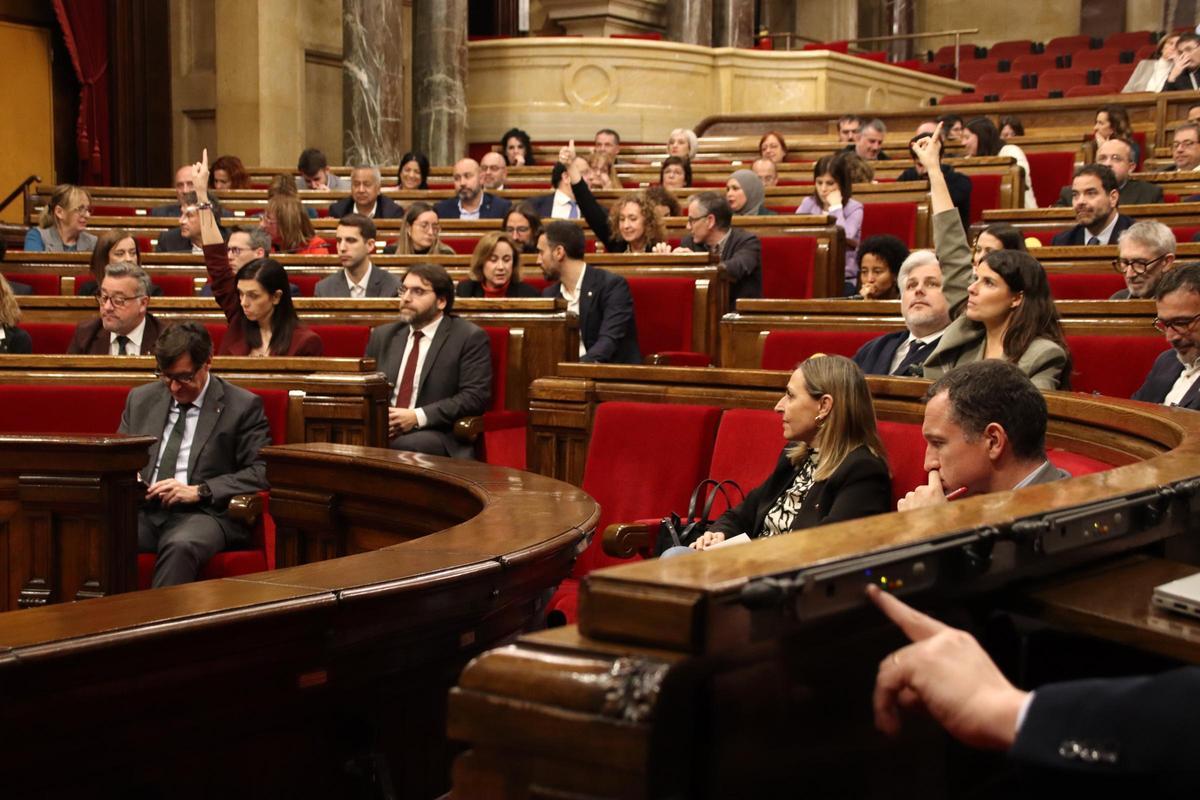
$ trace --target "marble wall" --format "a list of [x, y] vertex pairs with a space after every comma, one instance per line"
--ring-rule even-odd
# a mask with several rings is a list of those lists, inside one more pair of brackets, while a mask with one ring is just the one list
[[342, 108], [344, 133], [344, 163], [369, 165], [398, 164], [405, 149], [409, 119], [405, 109], [403, 48], [396, 45], [403, 41], [403, 0], [343, 0], [343, 48], [344, 58]]

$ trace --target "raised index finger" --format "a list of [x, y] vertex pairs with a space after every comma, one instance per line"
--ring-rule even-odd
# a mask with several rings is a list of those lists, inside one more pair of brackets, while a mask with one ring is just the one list
[[945, 624], [918, 611], [889, 593], [883, 591], [871, 584], [867, 589], [867, 594], [877, 607], [913, 641], [921, 641], [949, 628]]

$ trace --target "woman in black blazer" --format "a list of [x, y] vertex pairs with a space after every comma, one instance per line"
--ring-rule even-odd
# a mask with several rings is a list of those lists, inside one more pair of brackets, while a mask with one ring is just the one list
[[748, 494], [744, 501], [721, 516], [691, 547], [700, 551], [743, 532], [755, 539], [890, 511], [891, 480], [866, 380], [856, 363], [842, 356], [815, 356], [805, 361], [792, 375], [785, 395], [774, 408], [782, 417], [784, 433], [789, 442], [769, 479]]
[[521, 249], [507, 234], [498, 231], [485, 234], [480, 240], [473, 252], [469, 268], [470, 279], [458, 282], [455, 293], [457, 297], [474, 298], [485, 298], [540, 297], [541, 293], [534, 287], [519, 280], [519, 261]]
[[30, 334], [16, 327], [21, 316], [21, 312], [13, 292], [4, 276], [0, 274], [0, 331], [3, 335], [0, 339], [0, 353], [25, 354], [31, 353], [32, 346]]

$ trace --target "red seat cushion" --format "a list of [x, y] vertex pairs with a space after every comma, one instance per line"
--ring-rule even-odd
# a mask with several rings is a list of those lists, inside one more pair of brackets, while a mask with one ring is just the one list
[[1026, 156], [1028, 160], [1034, 194], [1039, 207], [1050, 207], [1056, 202], [1062, 187], [1071, 184], [1074, 171], [1075, 152], [1027, 152]]
[[1000, 208], [1001, 204], [1000, 194], [1003, 176], [996, 174], [972, 174], [967, 176], [971, 182], [971, 190], [969, 214], [969, 222], [973, 224], [982, 220], [983, 211]]
[[864, 215], [860, 239], [865, 240], [871, 236], [885, 234], [897, 237], [910, 248], [915, 247], [916, 241], [917, 213], [917, 204], [912, 202], [872, 202], [864, 204]]
[[1083, 69], [1073, 69], [1049, 69], [1041, 72], [1038, 77], [1038, 88], [1047, 91], [1066, 91], [1076, 86], [1082, 86], [1087, 84], [1087, 71]]
[[695, 280], [691, 278], [651, 277], [629, 277], [627, 281], [633, 298], [638, 342], [643, 354], [647, 356], [659, 352], [692, 351], [694, 297], [695, 293]]
[[21, 329], [29, 333], [32, 341], [32, 354], [46, 355], [55, 354], [66, 354], [73, 339], [76, 326], [69, 323], [39, 323], [32, 322], [20, 324]]
[[1091, 36], [1081, 34], [1059, 37], [1050, 40], [1044, 47], [1044, 52], [1048, 54], [1059, 55], [1071, 54], [1085, 48], [1089, 48], [1091, 44]]
[[15, 385], [0, 385], [0, 430], [6, 433], [91, 434], [112, 434], [118, 430], [130, 387], [97, 385], [81, 386], [65, 384], [39, 385]]
[[211, 323], [205, 322], [204, 326], [208, 332], [212, 341], [214, 354], [219, 353], [223, 338], [227, 329], [227, 325], [222, 323]]
[[1054, 299], [1108, 299], [1116, 292], [1126, 287], [1123, 277], [1113, 272], [1108, 273], [1081, 273], [1077, 274], [1065, 273], [1048, 273], [1047, 278]]
[[1167, 347], [1162, 337], [1157, 335], [1068, 335], [1067, 340], [1072, 360], [1071, 386], [1074, 391], [1117, 397], [1128, 398], [1142, 385], [1155, 360]]
[[906, 494], [917, 486], [927, 482], [927, 474], [924, 468], [924, 461], [926, 445], [920, 424], [889, 421], [878, 421], [878, 431], [883, 442], [892, 476], [892, 499], [893, 507]]
[[61, 295], [60, 276], [51, 274], [34, 274], [12, 273], [5, 271], [5, 277], [11, 282], [16, 282], [30, 286], [34, 295]]
[[457, 254], [468, 255], [472, 254], [478, 243], [480, 237], [471, 236], [469, 237], [450, 237], [440, 240], [456, 252]]
[[296, 285], [300, 291], [300, 296], [305, 297], [311, 297], [315, 296], [315, 285], [325, 276], [317, 275], [306, 275], [289, 273], [288, 277], [290, 283]]
[[1047, 449], [1047, 458], [1056, 466], [1067, 471], [1073, 477], [1096, 473], [1111, 469], [1113, 465], [1084, 455], [1055, 448]]
[[764, 236], [760, 238], [762, 248], [762, 278], [764, 298], [787, 299], [806, 299], [814, 296], [814, 268], [817, 246], [817, 238], [808, 236]]
[[[733, 480], [747, 494], [766, 480], [771, 473], [786, 441], [783, 437], [780, 414], [772, 410], [750, 409], [729, 409], [722, 414], [716, 437], [708, 476], [718, 480]], [[714, 518], [726, 510], [724, 499], [718, 496], [713, 505], [712, 514]], [[736, 503], [737, 497], [735, 492], [729, 498]], [[676, 512], [682, 514], [685, 509], [679, 508]]]
[[771, 331], [764, 340], [761, 369], [793, 371], [800, 362], [816, 353], [834, 354], [852, 357], [864, 343], [880, 335], [885, 331], [840, 330], [794, 330], [790, 331]]
[[[1098, 96], [1119, 94], [1123, 85], [1119, 85], [1106, 83], [1095, 85], [1090, 85], [1076, 86], [1069, 89], [1063, 95], [1068, 98]], [[1145, 148], [1141, 148], [1139, 155], [1145, 152]]]
[[985, 99], [983, 95], [970, 92], [966, 92], [958, 94], [942, 96], [939, 101], [939, 105], [954, 105], [971, 104], [984, 102]]
[[188, 275], [155, 274], [152, 278], [152, 283], [162, 289], [164, 296], [173, 297], [189, 297], [195, 295], [195, 283], [193, 278]]
[[371, 327], [364, 325], [311, 325], [312, 330], [321, 338], [324, 356], [335, 358], [359, 358], [363, 356], [370, 335]]

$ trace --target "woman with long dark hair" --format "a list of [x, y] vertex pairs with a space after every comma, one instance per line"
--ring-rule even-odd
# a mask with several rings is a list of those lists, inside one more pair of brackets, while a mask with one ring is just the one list
[[427, 156], [420, 152], [407, 152], [401, 157], [398, 173], [398, 181], [401, 189], [410, 190], [420, 189], [425, 191], [429, 188], [427, 183], [430, 172], [430, 164]]
[[1033, 192], [1031, 175], [1028, 160], [1021, 148], [1014, 144], [1007, 143], [1001, 138], [999, 129], [988, 117], [977, 117], [965, 124], [962, 136], [965, 156], [994, 156], [1011, 157], [1023, 169], [1025, 180], [1024, 208], [1037, 208], [1037, 202]]

